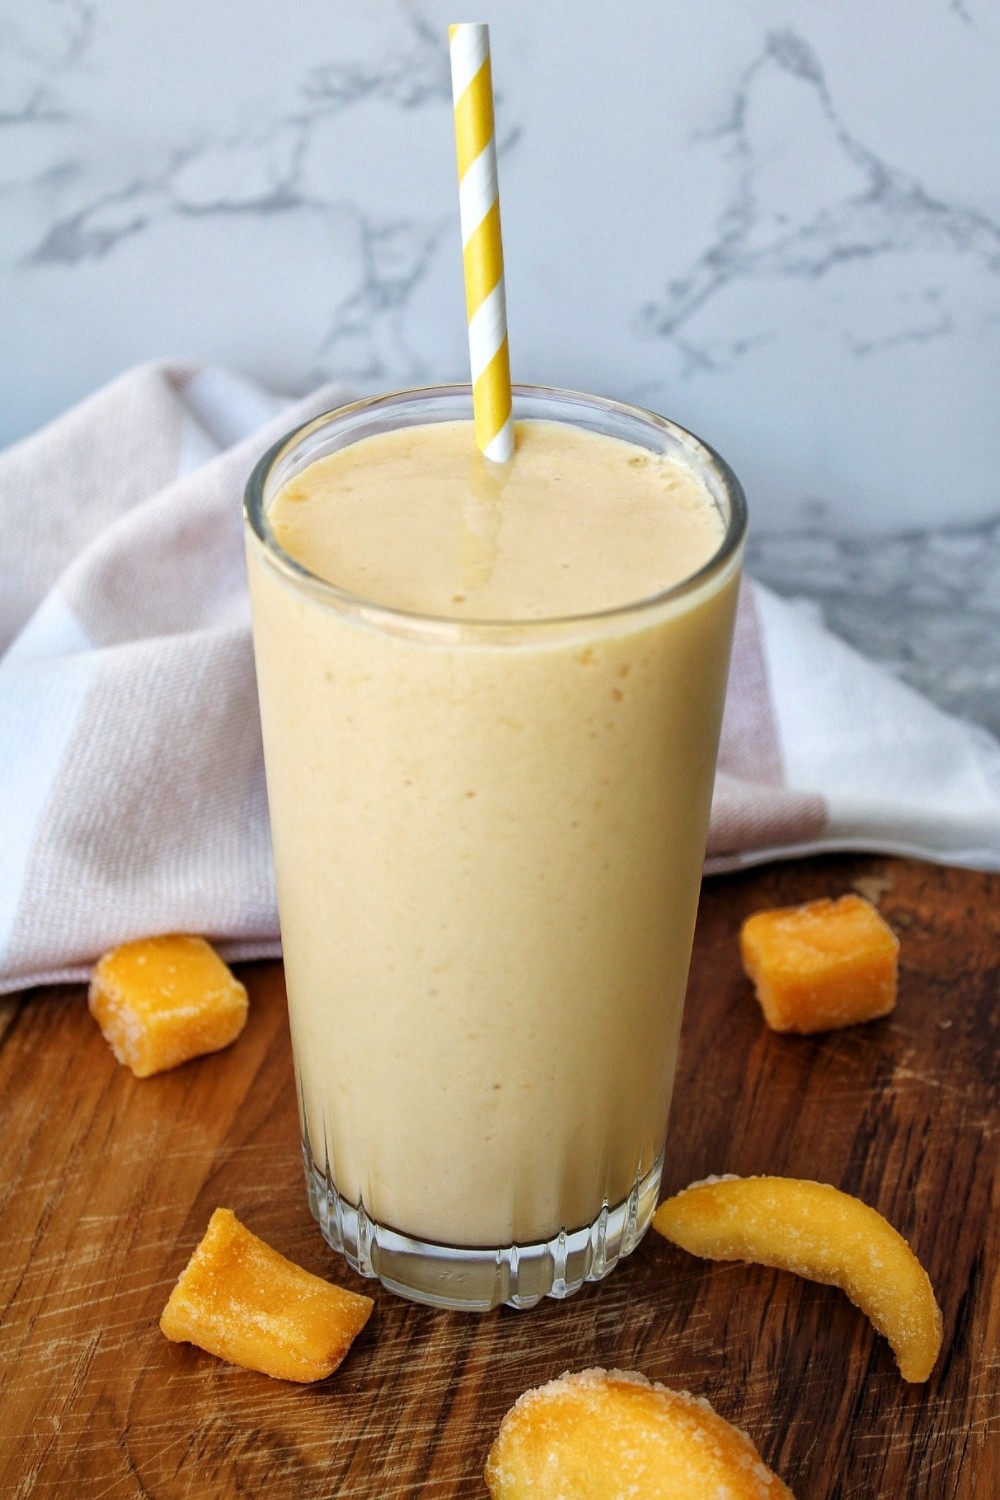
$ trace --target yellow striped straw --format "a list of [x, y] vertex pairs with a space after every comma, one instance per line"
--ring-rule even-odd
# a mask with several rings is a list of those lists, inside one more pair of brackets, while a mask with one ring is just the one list
[[511, 460], [514, 450], [511, 389], [497, 173], [488, 25], [476, 23], [452, 25], [449, 29], [466, 300], [476, 444], [487, 458], [502, 463]]

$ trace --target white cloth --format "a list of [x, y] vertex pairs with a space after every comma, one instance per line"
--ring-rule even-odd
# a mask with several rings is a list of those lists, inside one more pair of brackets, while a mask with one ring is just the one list
[[[117, 942], [152, 932], [187, 929], [209, 936], [231, 958], [276, 954], [279, 947], [243, 560], [240, 501], [246, 476], [259, 455], [286, 430], [344, 399], [344, 391], [329, 386], [296, 403], [281, 402], [229, 372], [170, 362], [133, 369], [34, 436], [0, 455], [0, 850], [0, 991], [86, 977], [96, 956]], [[786, 855], [845, 848], [903, 852], [940, 860], [1000, 869], [1000, 746], [983, 731], [947, 716], [755, 584], [742, 593], [707, 862], [710, 872]]]

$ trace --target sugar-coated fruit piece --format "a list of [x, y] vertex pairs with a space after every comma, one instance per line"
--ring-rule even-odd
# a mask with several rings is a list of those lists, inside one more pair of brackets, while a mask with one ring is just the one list
[[836, 900], [822, 899], [802, 905], [756, 912], [744, 921], [740, 932], [741, 962], [756, 991], [767, 1025], [776, 1031], [808, 1034], [856, 1024], [886, 1015], [896, 1006], [898, 939], [872, 904], [854, 893]]
[[706, 1400], [652, 1383], [638, 1373], [591, 1369], [564, 1376], [523, 1394], [506, 1415], [486, 1461], [485, 1478], [493, 1500], [657, 1500], [694, 1500], [698, 1497], [725, 1497], [729, 1500], [794, 1500], [788, 1488], [766, 1467], [749, 1437], [718, 1415]]
[[203, 937], [169, 934], [127, 942], [103, 955], [93, 971], [88, 996], [90, 1010], [119, 1062], [127, 1065], [137, 1077], [144, 1078], [176, 1066], [192, 1058], [224, 1048], [236, 1039], [245, 1026], [248, 1010], [247, 991]]
[[807, 1180], [766, 1176], [743, 1178], [727, 1176], [697, 1182], [660, 1205], [652, 1221], [654, 1229], [689, 1252], [711, 1259], [751, 1261], [793, 1272], [808, 1279], [839, 1287], [869, 1318], [876, 1329], [889, 1340], [904, 1380], [924, 1382], [930, 1374], [942, 1344], [942, 1318], [929, 1278], [904, 1238], [874, 1209], [831, 1185]]
[[204, 1236], [181, 1275], [161, 1315], [160, 1328], [169, 1340], [189, 1342], [231, 1363], [277, 1378], [305, 1383], [323, 1379], [338, 1367], [372, 1312], [373, 1300], [332, 1284], [293, 1263], [248, 1231], [229, 1209], [214, 1211]]

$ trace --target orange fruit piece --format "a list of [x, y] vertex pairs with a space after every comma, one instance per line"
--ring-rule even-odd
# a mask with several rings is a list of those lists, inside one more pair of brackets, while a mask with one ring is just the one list
[[119, 1062], [128, 1066], [141, 1079], [174, 1067], [194, 1057], [222, 1049], [235, 1040], [245, 1026], [248, 1012], [247, 991], [206, 941], [198, 936], [170, 934], [127, 942], [104, 954], [93, 971], [88, 996], [89, 1008]]
[[839, 1287], [868, 1317], [877, 1331], [889, 1340], [904, 1381], [924, 1382], [930, 1374], [943, 1342], [942, 1318], [929, 1278], [904, 1238], [882, 1215], [862, 1201], [827, 1184], [792, 1178], [762, 1176], [716, 1178], [696, 1183], [661, 1204], [652, 1219], [654, 1229], [688, 1252], [714, 1260], [755, 1262], [796, 1273], [804, 1278]]
[[746, 973], [754, 985], [766, 1022], [773, 1030], [806, 1034], [852, 1025], [886, 1015], [896, 1004], [899, 941], [872, 904], [856, 894], [848, 894], [837, 900], [821, 899], [803, 905], [759, 911], [745, 920], [740, 931], [741, 958]]
[[646, 1500], [693, 1500], [724, 1495], [729, 1500], [795, 1500], [788, 1488], [764, 1464], [748, 1435], [721, 1418], [705, 1400], [652, 1383], [639, 1373], [592, 1369], [561, 1377], [522, 1395], [506, 1415], [486, 1461], [485, 1479], [493, 1500]]
[[306, 1383], [323, 1379], [337, 1368], [371, 1315], [373, 1300], [332, 1284], [288, 1260], [246, 1229], [229, 1209], [215, 1209], [204, 1236], [178, 1280], [161, 1315], [160, 1328], [169, 1340], [189, 1342], [231, 1363], [280, 1379]]

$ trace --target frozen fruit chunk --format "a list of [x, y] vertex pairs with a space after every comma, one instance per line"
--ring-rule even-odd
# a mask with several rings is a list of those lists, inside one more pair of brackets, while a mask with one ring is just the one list
[[368, 1321], [373, 1305], [372, 1299], [336, 1286], [292, 1263], [246, 1229], [230, 1210], [219, 1208], [214, 1211], [204, 1236], [174, 1288], [161, 1315], [160, 1328], [169, 1340], [189, 1342], [229, 1362], [277, 1378], [305, 1383], [323, 1379], [339, 1366], [353, 1341]]
[[170, 934], [128, 942], [104, 954], [93, 971], [88, 996], [89, 1008], [116, 1057], [140, 1079], [171, 1068], [192, 1058], [227, 1047], [242, 1031], [248, 1014], [247, 991], [206, 941], [198, 936]]
[[767, 1176], [744, 1178], [726, 1176], [696, 1183], [659, 1205], [652, 1222], [657, 1231], [689, 1252], [709, 1259], [750, 1261], [794, 1272], [802, 1277], [841, 1288], [889, 1341], [904, 1379], [913, 1383], [927, 1380], [942, 1343], [942, 1317], [928, 1276], [904, 1238], [873, 1208], [828, 1184], [798, 1179]]
[[760, 911], [746, 919], [740, 931], [742, 965], [755, 988], [767, 1024], [776, 1031], [808, 1034], [867, 1021], [889, 1013], [896, 1003], [898, 939], [873, 906], [859, 895], [847, 894], [838, 900], [822, 899], [799, 906]]
[[694, 1500], [698, 1497], [725, 1497], [729, 1500], [794, 1500], [789, 1490], [764, 1464], [749, 1437], [717, 1414], [706, 1400], [652, 1383], [638, 1373], [592, 1369], [564, 1376], [523, 1394], [506, 1415], [487, 1459], [485, 1476], [492, 1500], [622, 1500], [628, 1496], [641, 1496], [643, 1500]]

